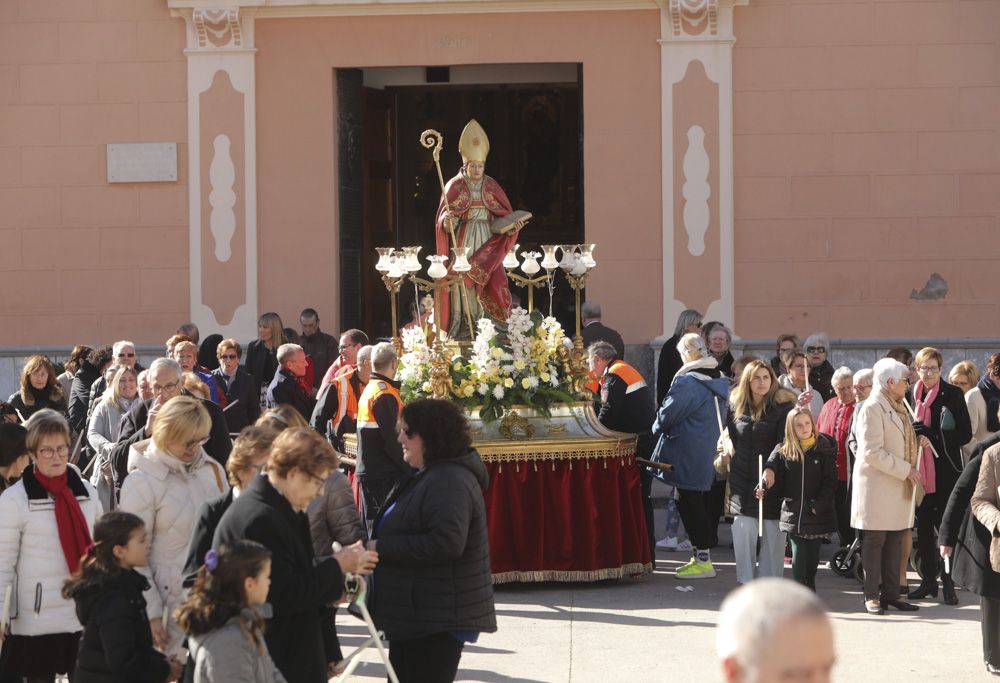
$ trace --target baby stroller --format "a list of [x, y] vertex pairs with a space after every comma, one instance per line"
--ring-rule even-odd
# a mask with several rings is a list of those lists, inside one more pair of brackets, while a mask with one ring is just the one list
[[839, 576], [846, 578], [852, 577], [863, 583], [863, 573], [860, 550], [861, 542], [861, 537], [860, 533], [856, 533], [853, 542], [848, 546], [839, 548], [832, 557], [829, 562], [830, 569]]

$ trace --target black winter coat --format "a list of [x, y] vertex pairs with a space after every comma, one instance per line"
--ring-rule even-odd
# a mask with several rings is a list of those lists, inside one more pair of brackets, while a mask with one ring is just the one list
[[87, 421], [90, 400], [90, 390], [95, 381], [102, 377], [100, 370], [85, 359], [76, 373], [72, 382], [68, 406], [68, 411], [70, 426], [74, 433], [86, 433]]
[[84, 628], [79, 645], [74, 679], [76, 683], [164, 683], [170, 674], [170, 666], [164, 655], [154, 649], [143, 591], [149, 588], [148, 580], [136, 571], [129, 570], [112, 577], [102, 585], [82, 590], [80, 595], [74, 597], [77, 615]]
[[[786, 417], [796, 403], [790, 396], [778, 393], [786, 402], [781, 402], [765, 412], [760, 420], [755, 422], [747, 415], [736, 418], [732, 407], [728, 412], [727, 425], [734, 449], [734, 454], [730, 463], [730, 490], [729, 515], [758, 516], [758, 503], [754, 493], [758, 483], [758, 455], [764, 455], [766, 459], [783, 439]], [[781, 501], [779, 496], [764, 496], [764, 518], [772, 520], [779, 520]]]
[[227, 492], [211, 500], [205, 501], [199, 506], [196, 520], [192, 528], [192, 533], [188, 544], [187, 557], [183, 571], [183, 586], [188, 587], [193, 585], [198, 571], [203, 564], [205, 556], [212, 547], [215, 532], [223, 515], [233, 502], [234, 489], [230, 488]]
[[59, 413], [65, 417], [67, 414], [67, 406], [65, 400], [60, 396], [57, 398], [38, 398], [30, 405], [24, 402], [21, 390], [10, 396], [8, 401], [11, 406], [18, 410], [25, 420], [29, 419], [32, 415], [44, 409], [51, 409]]
[[824, 403], [835, 396], [835, 392], [832, 386], [832, 377], [834, 373], [834, 368], [827, 359], [819, 366], [810, 369], [809, 378], [809, 382], [811, 387], [822, 395]]
[[[963, 392], [957, 387], [941, 379], [939, 383], [939, 392], [930, 408], [931, 423], [917, 430], [919, 434], [928, 437], [940, 457], [935, 459], [935, 469], [936, 491], [942, 499], [949, 495], [963, 469], [961, 448], [973, 438], [971, 422]], [[911, 386], [907, 399], [914, 408], [914, 390]]]
[[838, 481], [836, 463], [837, 445], [835, 439], [825, 434], [819, 434], [816, 442], [804, 455], [803, 461], [788, 460], [776, 446], [764, 467], [775, 472], [775, 483], [764, 498], [775, 495], [781, 497], [780, 527], [782, 531], [799, 535], [819, 535], [831, 533], [837, 529], [834, 507], [834, 496]]
[[265, 633], [266, 644], [277, 667], [290, 683], [327, 683], [327, 662], [332, 661], [336, 637], [333, 628], [333, 612], [328, 606], [340, 599], [344, 586], [344, 576], [338, 563], [330, 557], [315, 563], [308, 519], [304, 513], [295, 512], [285, 497], [271, 485], [266, 475], [259, 475], [233, 502], [220, 520], [213, 539], [214, 548], [243, 539], [259, 542], [272, 552], [271, 581], [268, 600], [274, 611]]
[[295, 376], [284, 369], [278, 369], [267, 390], [267, 408], [274, 408], [280, 405], [287, 405], [297, 410], [306, 422], [310, 421], [316, 401], [305, 392]]
[[241, 368], [238, 368], [227, 388], [226, 376], [221, 369], [217, 369], [212, 372], [220, 391], [224, 393], [227, 407], [224, 411], [228, 432], [232, 434], [238, 434], [243, 428], [252, 424], [257, 420], [260, 414], [260, 394], [252, 376]]
[[947, 504], [939, 531], [939, 544], [953, 547], [952, 566], [952, 577], [955, 583], [979, 595], [1000, 600], [1000, 573], [993, 570], [990, 559], [991, 532], [979, 522], [971, 512], [970, 503], [978, 481], [983, 454], [990, 447], [1000, 442], [1000, 433], [995, 433], [978, 444], [972, 453], [972, 457], [953, 488]]
[[[111, 452], [110, 459], [116, 490], [120, 490], [126, 476], [129, 451], [131, 445], [148, 438], [145, 433], [149, 410], [155, 398], [137, 403], [131, 410], [122, 417], [122, 423], [118, 441]], [[232, 440], [229, 436], [225, 415], [217, 404], [209, 400], [199, 399], [208, 412], [211, 419], [211, 428], [209, 441], [203, 446], [207, 454], [224, 466], [232, 449]]]
[[370, 600], [375, 622], [391, 641], [403, 641], [434, 634], [456, 631], [495, 632], [497, 628], [492, 583], [484, 493], [488, 483], [488, 475], [478, 452], [472, 450], [458, 458], [432, 462], [400, 484], [387, 501], [385, 510], [374, 524], [379, 560], [373, 582], [374, 588]]
[[674, 335], [665, 342], [661, 349], [657, 367], [656, 394], [656, 405], [661, 405], [668, 391], [673, 378], [682, 366], [683, 362], [676, 347], [680, 339], [680, 335]]
[[247, 344], [244, 360], [244, 368], [254, 377], [255, 385], [259, 395], [261, 387], [267, 387], [273, 378], [279, 366], [276, 356], [277, 348], [269, 350], [263, 341], [256, 339]]

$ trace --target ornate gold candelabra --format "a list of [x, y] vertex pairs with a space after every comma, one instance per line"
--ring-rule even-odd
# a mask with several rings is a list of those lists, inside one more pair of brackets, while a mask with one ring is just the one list
[[578, 378], [574, 388], [578, 394], [582, 394], [586, 391], [585, 387], [588, 368], [581, 330], [582, 325], [581, 314], [581, 291], [585, 286], [589, 272], [597, 265], [592, 255], [596, 245], [588, 244], [586, 245], [565, 245], [561, 247], [563, 257], [559, 264], [575, 294], [575, 332], [570, 360], [571, 369]]
[[[553, 270], [547, 268], [544, 275], [532, 277], [542, 269], [536, 260], [542, 255], [537, 252], [531, 251], [522, 253], [523, 263], [518, 261], [517, 252], [520, 245], [516, 244], [506, 255], [502, 264], [508, 277], [520, 286], [527, 288], [527, 309], [530, 314], [534, 309], [534, 289], [550, 284], [553, 274]], [[527, 277], [521, 275], [514, 271], [520, 267]]]
[[398, 251], [391, 247], [380, 247], [376, 249], [379, 259], [375, 266], [376, 270], [380, 272], [382, 281], [389, 293], [390, 298], [391, 314], [392, 341], [397, 353], [397, 357], [402, 355], [402, 343], [398, 333], [397, 310], [397, 301], [398, 293], [408, 274], [403, 267], [405, 255], [403, 251]]

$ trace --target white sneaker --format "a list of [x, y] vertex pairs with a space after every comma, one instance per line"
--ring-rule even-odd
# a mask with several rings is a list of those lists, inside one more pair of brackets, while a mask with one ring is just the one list
[[657, 548], [673, 551], [678, 550], [678, 542], [677, 537], [666, 537], [655, 543]]
[[694, 549], [689, 539], [685, 539], [685, 540], [677, 544], [676, 551], [681, 552], [690, 552]]

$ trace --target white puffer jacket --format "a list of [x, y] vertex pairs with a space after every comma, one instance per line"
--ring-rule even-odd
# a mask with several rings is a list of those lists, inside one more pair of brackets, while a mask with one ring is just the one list
[[162, 619], [168, 614], [167, 630], [171, 640], [167, 655], [180, 655], [183, 636], [173, 619], [173, 613], [183, 600], [182, 578], [187, 548], [200, 505], [228, 491], [229, 486], [224, 468], [202, 450], [191, 463], [185, 463], [155, 446], [150, 439], [133, 444], [129, 459], [136, 466], [126, 479], [121, 490], [119, 509], [136, 514], [144, 520], [151, 542], [150, 567], [142, 572], [150, 579], [151, 587], [145, 594], [149, 619]]
[[[55, 503], [34, 477], [34, 466], [29, 466], [20, 480], [0, 495], [0, 602], [8, 585], [14, 585], [13, 595], [11, 633], [15, 635], [32, 636], [80, 631], [82, 627], [76, 617], [74, 601], [62, 599], [61, 590], [64, 582], [69, 576], [69, 571], [59, 538], [55, 515]], [[68, 482], [78, 501], [91, 531], [101, 509], [95, 489], [82, 478], [74, 466], [68, 468]]]

